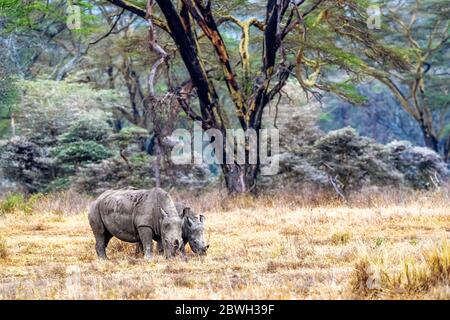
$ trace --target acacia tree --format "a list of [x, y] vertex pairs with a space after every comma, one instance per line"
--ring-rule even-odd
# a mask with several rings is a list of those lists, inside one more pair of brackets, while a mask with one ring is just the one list
[[444, 146], [450, 143], [450, 132], [446, 124], [449, 119], [449, 101], [439, 101], [441, 105], [436, 106], [433, 100], [440, 95], [448, 95], [440, 84], [448, 83], [448, 75], [444, 60], [449, 58], [447, 51], [450, 37], [450, 26], [448, 8], [445, 4], [439, 1], [429, 1], [418, 0], [402, 2], [392, 7], [386, 6], [386, 17], [390, 27], [388, 31], [399, 30], [399, 34], [394, 32], [392, 37], [400, 48], [400, 45], [410, 64], [410, 68], [403, 72], [399, 72], [395, 80], [401, 85], [395, 87], [391, 85], [391, 90], [406, 111], [418, 122], [423, 133], [425, 145], [439, 153], [439, 146], [442, 139], [444, 145], [443, 152], [448, 161], [450, 150]]
[[[369, 77], [377, 80], [387, 87], [399, 104], [414, 120], [422, 132], [425, 145], [436, 152], [441, 151], [448, 162], [450, 158], [450, 129], [448, 125], [450, 114], [448, 96], [448, 69], [444, 62], [448, 60], [449, 30], [450, 25], [447, 5], [440, 1], [407, 0], [409, 1], [376, 1], [371, 4], [378, 4], [381, 11], [381, 30], [370, 30], [367, 23], [366, 6], [359, 4], [351, 6], [351, 11], [341, 6], [330, 7], [322, 11], [320, 24], [308, 29], [309, 33], [301, 41], [301, 45], [297, 57], [305, 63], [299, 65], [312, 70], [313, 79], [303, 79], [303, 72], [297, 72], [297, 77], [305, 90], [311, 91], [315, 89], [334, 92], [357, 104], [364, 102], [352, 85], [359, 83]], [[348, 76], [339, 83], [331, 81], [326, 77], [332, 67], [347, 71]], [[312, 26], [311, 20], [304, 23]]]
[[[217, 129], [226, 137], [226, 130], [233, 125], [224, 105], [219, 98], [217, 86], [224, 82], [234, 107], [234, 114], [240, 127], [244, 130], [253, 129], [257, 134], [256, 139], [259, 145], [262, 116], [265, 108], [281, 91], [295, 66], [294, 62], [289, 60], [284, 53], [283, 43], [289, 33], [298, 23], [298, 19], [303, 19], [321, 4], [329, 1], [310, 1], [268, 0], [265, 6], [263, 19], [259, 20], [255, 17], [244, 20], [228, 15], [215, 16], [213, 1], [181, 0], [177, 5], [174, 1], [160, 0], [149, 0], [145, 9], [124, 0], [107, 0], [111, 3], [148, 20], [151, 48], [161, 56], [152, 66], [149, 78], [149, 87], [159, 67], [170, 57], [155, 39], [155, 26], [167, 32], [178, 48], [178, 52], [190, 77], [173, 89], [177, 92], [177, 102], [192, 120], [201, 122], [204, 130]], [[250, 150], [246, 145], [246, 163], [226, 163], [221, 165], [227, 188], [232, 193], [241, 193], [255, 190], [256, 179], [260, 169], [260, 160], [258, 151], [256, 164], [249, 164]], [[232, 23], [242, 30], [239, 54], [242, 76], [238, 77], [225, 41], [223, 32], [218, 28], [225, 23]], [[259, 71], [250, 70], [250, 27], [261, 31], [262, 35], [261, 44], [262, 52]], [[207, 69], [205, 59], [200, 50], [201, 39], [207, 39], [214, 52], [220, 67], [219, 73], [213, 68]], [[194, 90], [199, 102], [199, 111], [188, 100]], [[162, 17], [153, 11], [154, 4], [158, 5]], [[151, 89], [148, 108], [154, 102]], [[226, 144], [224, 140], [223, 156], [226, 160]]]
[[384, 6], [385, 21], [388, 25], [387, 31], [383, 33], [389, 41], [394, 40], [399, 51], [405, 58], [410, 66], [405, 70], [381, 68], [380, 72], [376, 73], [371, 72], [375, 77], [387, 85], [405, 111], [409, 113], [419, 125], [422, 131], [425, 145], [436, 152], [440, 152], [440, 145], [442, 140], [444, 158], [448, 160], [450, 150], [446, 146], [450, 140], [450, 132], [446, 124], [449, 119], [448, 101], [439, 101], [440, 105], [436, 107], [434, 99], [447, 94], [441, 84], [448, 82], [448, 75], [446, 76], [445, 58], [448, 58], [448, 45], [450, 26], [448, 10], [447, 6], [440, 1], [430, 1], [416, 0], [414, 1], [406, 1]]

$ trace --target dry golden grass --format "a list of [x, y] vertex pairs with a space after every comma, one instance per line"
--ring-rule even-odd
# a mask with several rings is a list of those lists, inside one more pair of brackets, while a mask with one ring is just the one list
[[87, 219], [87, 205], [90, 199], [73, 193], [43, 196], [33, 202], [31, 212], [14, 211], [0, 216], [0, 298], [5, 299], [211, 299], [354, 299], [395, 299], [450, 298], [449, 281], [450, 268], [448, 239], [450, 230], [450, 202], [448, 190], [434, 193], [381, 193], [372, 191], [353, 197], [347, 205], [310, 191], [301, 191], [289, 196], [272, 195], [255, 199], [244, 197], [223, 200], [218, 194], [210, 193], [195, 197], [184, 194], [175, 194], [175, 198], [184, 198], [198, 212], [205, 214], [207, 226], [206, 237], [211, 245], [207, 257], [197, 257], [188, 251], [188, 258], [167, 260], [158, 255], [150, 263], [134, 255], [134, 245], [112, 239], [107, 251], [110, 261], [104, 262], [96, 260], [93, 237]]

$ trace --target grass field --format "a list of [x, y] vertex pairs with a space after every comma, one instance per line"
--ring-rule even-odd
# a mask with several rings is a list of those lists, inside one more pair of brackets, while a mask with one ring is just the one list
[[134, 255], [134, 246], [113, 238], [107, 250], [110, 260], [105, 262], [96, 260], [93, 237], [87, 219], [87, 205], [91, 199], [72, 193], [36, 197], [23, 204], [3, 202], [0, 208], [0, 299], [256, 299], [397, 299], [450, 298], [450, 245], [446, 243], [450, 233], [450, 197], [447, 189], [432, 194], [400, 193], [365, 195], [352, 199], [350, 204], [304, 196], [266, 197], [256, 200], [245, 197], [222, 202], [216, 194], [208, 194], [190, 200], [191, 206], [206, 215], [206, 236], [211, 246], [206, 257], [196, 257], [189, 250], [187, 259], [178, 258], [167, 260], [160, 255], [148, 262]]

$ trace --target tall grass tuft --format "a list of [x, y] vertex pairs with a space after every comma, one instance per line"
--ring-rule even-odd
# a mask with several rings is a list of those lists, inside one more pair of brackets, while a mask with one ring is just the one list
[[86, 195], [80, 194], [69, 190], [69, 191], [47, 194], [43, 194], [39, 193], [28, 196], [18, 193], [14, 193], [7, 195], [4, 200], [0, 200], [0, 215], [7, 214], [20, 214], [43, 213], [47, 213], [59, 215], [69, 215], [78, 214], [86, 211], [90, 202], [92, 201], [92, 198]]
[[4, 260], [7, 259], [8, 255], [8, 250], [6, 240], [0, 234], [0, 260]]
[[[378, 268], [379, 272], [376, 278], [370, 272], [377, 267], [371, 263], [366, 257], [356, 263], [353, 275], [351, 281], [353, 292], [365, 295], [375, 294], [379, 292], [390, 293], [406, 293], [410, 294], [427, 292], [442, 285], [447, 286], [450, 284], [450, 246], [445, 239], [442, 244], [429, 251], [424, 254], [425, 259], [422, 263], [418, 263], [409, 261], [403, 263], [403, 267], [397, 272], [389, 272], [389, 270]], [[378, 282], [376, 286], [373, 286], [373, 278]]]
[[7, 195], [5, 199], [0, 201], [0, 215], [19, 212], [29, 213], [32, 211], [32, 207], [29, 202], [25, 197], [23, 194], [13, 193], [8, 195]]

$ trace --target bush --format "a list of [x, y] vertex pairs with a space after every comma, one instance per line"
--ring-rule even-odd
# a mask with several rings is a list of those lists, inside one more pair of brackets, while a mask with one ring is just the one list
[[417, 189], [428, 189], [440, 186], [443, 180], [445, 180], [449, 175], [449, 171], [447, 165], [442, 159], [440, 155], [430, 149], [422, 147], [415, 147], [410, 142], [402, 141], [396, 141], [389, 144], [384, 147], [385, 161], [392, 163], [395, 168], [402, 173], [407, 186]]
[[64, 177], [59, 177], [53, 180], [42, 190], [44, 193], [48, 193], [58, 191], [68, 190], [69, 189], [71, 185], [71, 181], [70, 177], [66, 176]]
[[57, 162], [62, 165], [72, 165], [84, 163], [88, 163], [97, 162], [101, 160], [105, 159], [111, 156], [112, 154], [106, 147], [94, 141], [78, 141], [72, 143], [59, 146], [54, 148], [51, 153], [55, 157]]
[[0, 214], [4, 214], [13, 213], [20, 211], [26, 213], [30, 213], [32, 210], [32, 204], [33, 202], [34, 201], [30, 202], [25, 198], [23, 194], [9, 194], [4, 200], [0, 201]]
[[[81, 192], [85, 192], [97, 194], [101, 193], [106, 190], [130, 186], [141, 188], [153, 188], [156, 184], [153, 165], [155, 157], [142, 152], [133, 155], [129, 160], [130, 168], [123, 158], [117, 157], [109, 158], [97, 163], [87, 164], [79, 168], [76, 176], [72, 179], [75, 189]], [[170, 189], [173, 185], [178, 188], [197, 189], [202, 189], [211, 184], [217, 181], [209, 169], [207, 165], [185, 165], [172, 168], [165, 162], [161, 168], [161, 184], [163, 188]]]
[[129, 126], [131, 127], [126, 127], [119, 131], [120, 132], [115, 133], [110, 136], [110, 140], [114, 142], [121, 149], [131, 149], [135, 145], [139, 144], [150, 136], [148, 130], [135, 126]]
[[403, 186], [418, 189], [427, 189], [440, 186], [442, 182], [448, 178], [449, 172], [447, 165], [439, 155], [433, 151], [426, 148], [416, 147], [406, 142], [394, 142], [387, 145], [378, 144], [371, 139], [359, 136], [353, 128], [344, 128], [324, 134], [312, 144], [298, 145], [294, 148], [286, 147], [287, 151], [280, 156], [280, 176], [274, 179], [277, 184], [290, 184], [294, 186], [307, 183], [315, 184], [324, 188], [333, 189], [345, 197], [352, 191], [358, 190], [366, 186], [389, 186], [398, 187]]
[[[105, 105], [111, 105], [118, 102], [120, 99], [113, 91], [107, 90], [95, 90], [84, 84], [69, 83], [64, 81], [51, 81], [39, 80], [37, 81], [21, 81], [19, 84], [23, 92], [20, 111], [17, 114], [17, 127], [21, 134], [37, 144], [44, 146], [53, 146], [57, 144], [60, 136], [66, 132], [68, 128], [72, 127], [72, 132], [68, 134], [67, 139], [75, 138], [77, 126], [81, 129], [83, 134], [92, 135], [89, 130], [94, 130], [94, 135], [98, 134], [102, 137], [102, 132], [97, 132], [93, 127], [89, 128], [89, 122], [94, 119], [103, 119], [108, 116], [103, 110]], [[92, 122], [98, 124], [99, 120]], [[89, 129], [84, 131], [83, 128]]]
[[2, 168], [4, 176], [18, 183], [28, 192], [36, 192], [42, 190], [49, 182], [53, 177], [53, 160], [46, 155], [45, 149], [23, 137], [14, 137], [5, 144], [4, 146], [0, 147], [0, 168]]
[[93, 116], [84, 114], [73, 124], [69, 128], [68, 130], [59, 136], [60, 143], [66, 144], [74, 142], [85, 141], [94, 141], [100, 143], [106, 141], [108, 137], [111, 132], [111, 129], [106, 121], [101, 118], [104, 118], [98, 115]]

